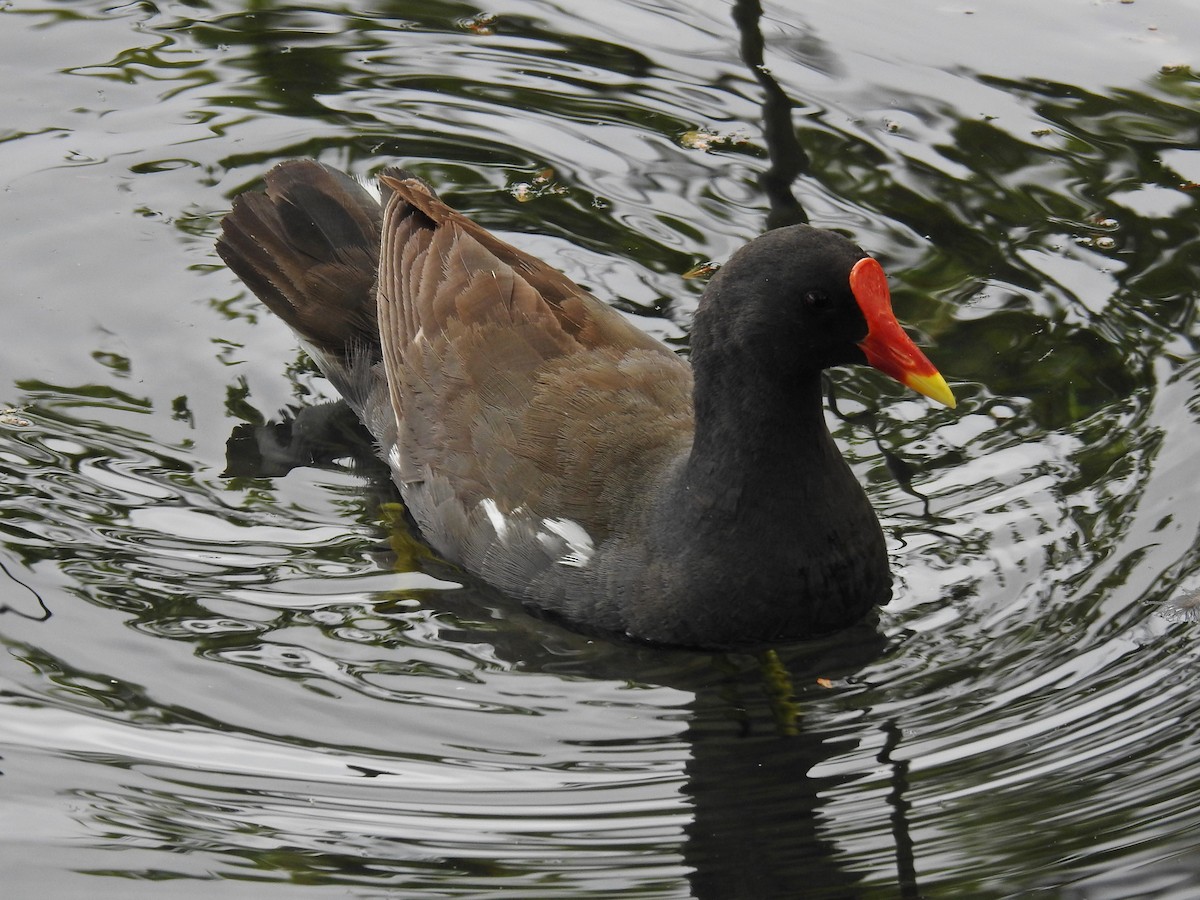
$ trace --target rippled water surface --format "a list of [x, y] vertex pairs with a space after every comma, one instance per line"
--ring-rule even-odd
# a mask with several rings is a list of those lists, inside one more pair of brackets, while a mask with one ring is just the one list
[[[1200, 624], [1200, 371], [1196, 304], [1200, 286], [1200, 19], [1184, 0], [957, 3], [737, 3], [705, 1], [318, 4], [13, 0], [0, 5], [3, 346], [0, 355], [0, 868], [9, 897], [1003, 897], [1193, 897], [1200, 894]], [[400, 159], [442, 186], [451, 203], [567, 272], [682, 349], [701, 285], [680, 276], [772, 225], [807, 217], [852, 235], [891, 272], [897, 307], [955, 387], [959, 409], [936, 409], [870, 371], [833, 372], [830, 421], [889, 532], [898, 590], [877, 621], [831, 641], [755, 657], [662, 651], [588, 639], [526, 616], [510, 601], [462, 581], [397, 529], [390, 488], [370, 466], [291, 336], [222, 267], [212, 247], [220, 216], [274, 161], [310, 155], [363, 174]], [[322, 465], [295, 467], [251, 451], [255, 431], [325, 434]]]

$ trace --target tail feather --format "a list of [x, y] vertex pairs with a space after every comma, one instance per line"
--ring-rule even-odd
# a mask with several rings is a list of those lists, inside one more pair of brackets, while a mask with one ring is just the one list
[[371, 194], [351, 177], [314, 161], [300, 160], [281, 164], [267, 173], [267, 192], [241, 194], [226, 217], [217, 244], [218, 254], [252, 291], [312, 347], [329, 360], [345, 366], [351, 355], [361, 357], [364, 348], [378, 348], [379, 339], [375, 308], [374, 284], [379, 254], [381, 207]]

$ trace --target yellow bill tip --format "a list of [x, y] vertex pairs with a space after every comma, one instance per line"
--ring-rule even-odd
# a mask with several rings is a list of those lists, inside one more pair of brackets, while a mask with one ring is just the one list
[[908, 387], [952, 409], [956, 408], [956, 400], [950, 388], [941, 374], [936, 371], [928, 375], [923, 375], [912, 373], [906, 373], [902, 379], [902, 383]]

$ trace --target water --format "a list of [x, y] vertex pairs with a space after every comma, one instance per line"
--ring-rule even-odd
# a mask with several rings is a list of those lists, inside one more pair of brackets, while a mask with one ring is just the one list
[[[5, 329], [0, 365], [0, 751], [0, 858], [7, 896], [20, 897], [929, 897], [1191, 897], [1200, 891], [1200, 702], [1191, 682], [1198, 660], [1200, 373], [1197, 323], [1200, 27], [1187, 3], [841, 4], [768, 5], [761, 16], [723, 2], [515, 2], [492, 10], [434, 0], [357, 5], [15, 2], [0, 7]], [[449, 201], [613, 301], [651, 332], [683, 344], [701, 286], [680, 274], [799, 214], [850, 233], [886, 263], [899, 309], [956, 389], [958, 410], [937, 410], [872, 372], [834, 372], [832, 423], [890, 533], [898, 595], [873, 624], [821, 645], [783, 648], [776, 659], [660, 651], [588, 639], [524, 615], [503, 597], [466, 585], [387, 527], [388, 487], [349, 461], [363, 448], [338, 444], [325, 467], [275, 468], [225, 452], [231, 431], [289, 418], [332, 397], [285, 331], [222, 268], [211, 247], [220, 214], [276, 160], [311, 155], [361, 173], [400, 158], [442, 186]]]

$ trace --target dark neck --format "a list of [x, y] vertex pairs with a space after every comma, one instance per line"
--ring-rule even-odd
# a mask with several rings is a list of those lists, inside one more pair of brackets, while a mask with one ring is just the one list
[[[809, 281], [806, 267], [827, 270], [818, 253], [799, 258], [784, 251], [786, 241], [806, 233], [778, 228], [726, 265], [707, 287], [692, 329], [694, 428], [692, 444], [652, 493], [648, 527], [638, 529], [637, 551], [647, 564], [639, 579], [648, 588], [634, 601], [620, 604], [625, 630], [667, 643], [710, 646], [743, 646], [813, 637], [858, 622], [871, 607], [887, 602], [891, 588], [885, 541], [871, 505], [827, 430], [821, 395], [821, 366], [864, 360], [854, 343], [861, 312], [835, 320], [808, 310], [794, 294]], [[830, 285], [830, 296], [849, 293], [838, 279], [826, 272], [818, 281]], [[862, 252], [847, 252], [846, 272]]]
[[884, 539], [870, 503], [830, 436], [824, 421], [819, 372], [791, 380], [780, 389], [778, 379], [756, 379], [753, 367], [731, 366], [723, 370], [709, 366], [696, 372], [696, 429], [690, 456], [682, 461], [658, 511], [659, 554], [669, 561], [669, 595], [635, 624], [664, 642], [740, 645], [813, 637], [856, 622], [873, 606], [886, 602], [891, 592]]
[[757, 371], [754, 367], [732, 365], [696, 372], [694, 441], [683, 475], [683, 486], [693, 503], [706, 511], [705, 518], [740, 523], [774, 516], [781, 505], [799, 503], [807, 506], [818, 499], [818, 495], [840, 483], [845, 466], [824, 422], [819, 371], [804, 373], [786, 385]]

